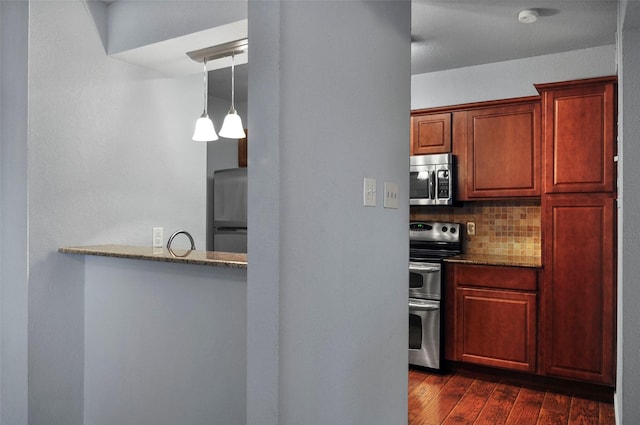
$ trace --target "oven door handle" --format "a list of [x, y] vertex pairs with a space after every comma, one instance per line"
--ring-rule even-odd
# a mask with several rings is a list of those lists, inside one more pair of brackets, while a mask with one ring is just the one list
[[427, 274], [440, 272], [440, 267], [436, 266], [410, 266], [409, 269], [410, 273], [416, 273], [418, 274], [423, 273]]
[[440, 303], [436, 301], [418, 302], [413, 302], [409, 299], [409, 308], [411, 309], [425, 311], [431, 311], [438, 310], [440, 307]]

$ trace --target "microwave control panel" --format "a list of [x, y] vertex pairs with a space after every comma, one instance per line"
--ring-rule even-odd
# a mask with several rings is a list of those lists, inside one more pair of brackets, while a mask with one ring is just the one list
[[437, 175], [437, 196], [442, 199], [446, 199], [450, 197], [450, 185], [449, 170], [438, 170]]

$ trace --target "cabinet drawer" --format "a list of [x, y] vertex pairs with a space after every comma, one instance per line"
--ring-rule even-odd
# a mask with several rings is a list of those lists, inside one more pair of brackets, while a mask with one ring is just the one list
[[482, 266], [478, 265], [459, 265], [455, 267], [455, 280], [458, 287], [462, 286], [477, 287], [533, 291], [537, 291], [537, 270], [511, 267]]

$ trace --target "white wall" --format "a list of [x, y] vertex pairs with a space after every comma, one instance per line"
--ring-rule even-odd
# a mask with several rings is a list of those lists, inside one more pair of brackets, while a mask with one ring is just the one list
[[412, 75], [412, 90], [411, 109], [417, 109], [526, 96], [537, 96], [538, 94], [533, 84], [544, 83], [611, 75], [616, 75], [616, 54], [615, 45], [605, 46], [502, 62], [416, 75]]
[[[248, 424], [398, 424], [407, 422], [407, 345], [408, 177], [409, 135], [410, 79], [410, 3], [406, 1], [347, 1], [333, 3], [328, 8], [324, 2], [249, 2], [250, 69], [249, 132], [252, 143], [249, 152], [249, 206], [248, 335]], [[400, 185], [400, 209], [382, 209], [382, 184], [387, 180]], [[362, 207], [363, 177], [377, 178], [378, 207]]]
[[240, 425], [245, 423], [246, 395], [246, 270], [97, 257], [86, 257], [85, 326], [84, 425], [174, 425], [178, 424], [201, 425]]
[[615, 399], [617, 424], [635, 424], [640, 416], [640, 340], [638, 329], [640, 321], [640, 288], [637, 277], [640, 273], [640, 246], [638, 242], [640, 238], [640, 188], [637, 183], [640, 178], [640, 170], [637, 165], [640, 161], [640, 123], [638, 119], [640, 112], [640, 53], [638, 49], [640, 42], [640, 5], [630, 1], [620, 3], [621, 18], [618, 25], [619, 61], [619, 117], [621, 124], [619, 128], [619, 146], [621, 178], [619, 220], [619, 256], [617, 385]]
[[27, 135], [28, 119], [27, 98], [28, 38], [28, 2], [7, 2], [1, 1], [0, 6], [0, 381], [0, 424], [27, 425], [27, 254]]
[[59, 246], [104, 243], [150, 245], [152, 226], [165, 227], [165, 239], [171, 231], [182, 228], [193, 233], [198, 247], [204, 247], [206, 146], [191, 141], [193, 126], [201, 111], [201, 76], [169, 80], [153, 72], [107, 57], [89, 11], [81, 1], [67, 2], [30, 2], [29, 33], [29, 130], [28, 136], [29, 204], [29, 424], [81, 424], [83, 415], [84, 275], [82, 263], [56, 252]]

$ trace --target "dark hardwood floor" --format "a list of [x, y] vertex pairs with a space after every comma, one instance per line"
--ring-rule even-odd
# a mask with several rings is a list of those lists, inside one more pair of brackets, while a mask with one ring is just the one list
[[512, 425], [615, 425], [613, 404], [590, 400], [542, 390], [537, 390], [497, 381], [482, 380], [459, 374], [440, 375], [409, 369], [409, 425], [463, 424]]

